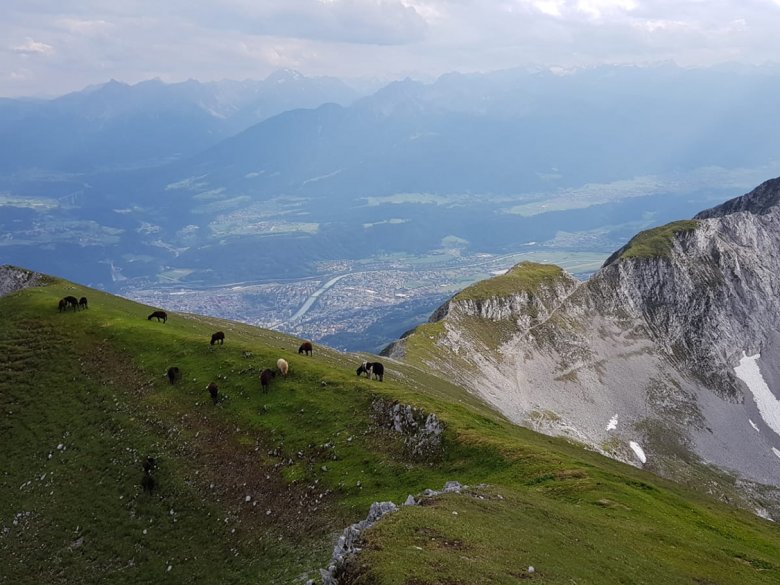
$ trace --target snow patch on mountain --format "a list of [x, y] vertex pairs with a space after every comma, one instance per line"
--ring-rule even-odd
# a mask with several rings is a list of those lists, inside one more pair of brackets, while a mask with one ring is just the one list
[[641, 446], [637, 442], [631, 441], [629, 445], [636, 455], [637, 457], [643, 464], [647, 462], [647, 458], [645, 453]]
[[740, 364], [734, 370], [739, 379], [745, 383], [753, 395], [756, 405], [763, 420], [774, 432], [780, 435], [780, 401], [773, 394], [762, 376], [758, 362], [760, 355], [747, 356], [743, 351], [743, 356], [740, 360]]
[[615, 414], [610, 420], [606, 428], [607, 431], [615, 430], [617, 428], [618, 420], [618, 414]]

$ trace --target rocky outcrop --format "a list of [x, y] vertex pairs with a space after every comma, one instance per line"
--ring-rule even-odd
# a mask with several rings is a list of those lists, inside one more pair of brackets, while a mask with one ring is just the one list
[[372, 402], [372, 410], [374, 419], [383, 427], [391, 430], [403, 437], [406, 455], [413, 460], [431, 461], [441, 456], [444, 425], [434, 413], [427, 413], [419, 408], [378, 398]]
[[[601, 270], [582, 284], [569, 275], [538, 279], [539, 274], [552, 274], [552, 268], [527, 266], [533, 277], [524, 278], [521, 267], [509, 272], [510, 279], [485, 281], [454, 296], [436, 314], [436, 328], [426, 325], [394, 346], [395, 353], [428, 367], [464, 385], [517, 423], [552, 434], [567, 435], [611, 456], [674, 477], [681, 470], [715, 465], [743, 480], [780, 486], [780, 435], [773, 427], [773, 417], [780, 416], [780, 331], [780, 179], [775, 179], [740, 197], [686, 220], [643, 232], [610, 257]], [[734, 370], [746, 356], [758, 356], [760, 372], [747, 381]], [[774, 398], [766, 398], [760, 411], [749, 384], [760, 390], [765, 386]], [[777, 412], [765, 413], [767, 406], [777, 403]]]
[[[385, 515], [395, 512], [399, 509], [393, 502], [373, 502], [366, 518], [345, 528], [336, 543], [328, 567], [320, 570], [321, 585], [339, 585], [341, 575], [349, 559], [360, 552], [360, 538], [364, 531], [369, 528]], [[423, 499], [427, 499], [444, 494], [455, 493], [459, 494], [468, 487], [461, 484], [457, 481], [447, 481], [442, 490], [427, 489], [416, 498], [410, 494], [402, 506], [415, 506]], [[315, 581], [311, 578], [306, 585], [315, 585]]]
[[10, 265], [0, 266], [0, 297], [16, 291], [31, 287], [44, 285], [46, 282], [46, 277], [39, 273]]
[[[578, 280], [560, 269], [553, 271], [551, 276], [538, 282], [526, 283], [522, 278], [522, 274], [541, 268], [545, 269], [549, 266], [522, 262], [506, 275], [502, 275], [488, 281], [489, 285], [481, 285], [476, 290], [466, 289], [442, 305], [432, 316], [429, 323], [459, 316], [472, 317], [493, 321], [516, 320], [519, 328], [528, 328], [539, 322], [546, 320], [580, 284]], [[510, 292], [506, 292], [507, 283], [511, 286], [512, 280], [518, 280], [520, 287]], [[498, 289], [497, 294], [490, 293], [494, 287]]]
[[[389, 513], [395, 512], [398, 508], [393, 502], [373, 502], [366, 518], [345, 528], [337, 541], [328, 567], [320, 570], [320, 577], [323, 585], [338, 585], [339, 581], [338, 577], [348, 557], [359, 552], [358, 542], [361, 534], [383, 516]], [[314, 580], [309, 580], [306, 585], [314, 585]]]

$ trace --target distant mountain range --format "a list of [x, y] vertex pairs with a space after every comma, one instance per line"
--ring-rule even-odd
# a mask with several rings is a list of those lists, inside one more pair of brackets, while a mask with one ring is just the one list
[[364, 262], [399, 254], [409, 257], [431, 256], [454, 247], [460, 255], [511, 254], [535, 245], [541, 250], [609, 253], [638, 230], [689, 215], [773, 175], [780, 157], [776, 96], [780, 91], [780, 75], [776, 68], [690, 70], [668, 65], [653, 67], [606, 67], [565, 72], [512, 70], [481, 74], [446, 74], [431, 84], [402, 79], [364, 97], [334, 79], [308, 79], [293, 72], [280, 72], [261, 82], [185, 83], [169, 85], [154, 81], [128, 86], [114, 82], [46, 102], [7, 100], [0, 105], [0, 229], [3, 260], [108, 288], [173, 280], [176, 285], [212, 285], [245, 280], [336, 276], [329, 267], [343, 261]]
[[171, 84], [155, 79], [133, 85], [113, 81], [50, 100], [0, 99], [0, 172], [53, 171], [72, 173], [159, 165], [166, 161], [190, 156], [254, 124], [290, 109], [312, 107], [328, 102], [348, 104], [360, 96], [358, 92], [335, 78], [310, 78], [289, 70], [280, 70], [261, 81], [226, 81], [202, 83], [194, 80]]
[[256, 201], [281, 194], [352, 201], [357, 198], [407, 193], [515, 195], [605, 182], [642, 175], [668, 174], [702, 167], [743, 167], [780, 158], [780, 140], [771, 123], [779, 120], [773, 97], [780, 88], [780, 76], [776, 70], [756, 70], [739, 74], [710, 70], [685, 70], [672, 66], [655, 68], [609, 67], [563, 74], [514, 71], [475, 75], [449, 74], [430, 84], [407, 80], [395, 82], [347, 107], [330, 104], [311, 110], [291, 111], [256, 125], [194, 157], [170, 167], [166, 176], [172, 180], [205, 175], [204, 188], [225, 188], [225, 197], [248, 193]]

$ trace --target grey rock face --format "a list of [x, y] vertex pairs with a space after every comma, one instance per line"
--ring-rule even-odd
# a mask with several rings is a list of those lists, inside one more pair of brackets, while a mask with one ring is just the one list
[[615, 262], [605, 267], [587, 287], [595, 304], [612, 311], [623, 308], [636, 318], [644, 321], [653, 340], [683, 368], [698, 376], [711, 389], [723, 396], [738, 400], [739, 392], [733, 370], [743, 351], [754, 352], [765, 345], [773, 327], [772, 319], [780, 314], [780, 244], [780, 208], [774, 207], [759, 214], [743, 211], [701, 220], [695, 231], [676, 238], [669, 257], [633, 259]]
[[[366, 518], [345, 528], [336, 542], [328, 568], [319, 570], [322, 585], [339, 585], [339, 576], [350, 557], [360, 552], [359, 540], [363, 532], [387, 514], [397, 511], [398, 507], [392, 502], [373, 502]], [[448, 481], [441, 491], [426, 489], [420, 497], [433, 497], [447, 493], [455, 493], [459, 494], [469, 487], [463, 485], [456, 481]], [[417, 502], [413, 496], [409, 495], [403, 505], [408, 506], [414, 506]], [[314, 580], [309, 580], [306, 585], [314, 585]]]
[[0, 297], [22, 289], [34, 286], [41, 286], [44, 282], [45, 277], [41, 274], [28, 270], [9, 265], [0, 266]]
[[374, 418], [381, 425], [403, 436], [407, 455], [411, 458], [417, 460], [432, 460], [441, 454], [444, 425], [434, 413], [428, 413], [415, 407], [377, 398], [372, 404]]
[[549, 318], [551, 314], [560, 305], [561, 301], [573, 292], [580, 284], [576, 278], [563, 272], [561, 278], [549, 284], [543, 284], [532, 292], [519, 290], [517, 294], [506, 297], [498, 297], [479, 299], [449, 300], [437, 310], [429, 321], [432, 322], [444, 319], [452, 312], [462, 316], [470, 316], [493, 321], [503, 321], [509, 319], [517, 320], [518, 328], [526, 329]]
[[[745, 195], [698, 215], [689, 229], [649, 232], [658, 247], [625, 253], [629, 245], [615, 254], [589, 281], [580, 284], [571, 276], [546, 289], [478, 301], [451, 299], [437, 313], [445, 332], [430, 340], [431, 353], [423, 358], [429, 367], [460, 383], [496, 407], [515, 422], [546, 433], [569, 436], [615, 458], [676, 478], [696, 466], [715, 465], [745, 481], [780, 486], [780, 438], [774, 418], [780, 419], [780, 357], [780, 179], [774, 179]], [[759, 373], [778, 406], [775, 413], [771, 397], [759, 404], [735, 370], [744, 356], [758, 354]], [[754, 509], [768, 507], [777, 515], [780, 500], [767, 503], [752, 497], [761, 490], [738, 490], [740, 494], [722, 492], [724, 500], [747, 494]]]
[[398, 506], [391, 502], [373, 502], [366, 518], [345, 528], [334, 547], [330, 563], [327, 569], [320, 569], [320, 575], [323, 585], [338, 585], [338, 573], [348, 556], [358, 553], [360, 549], [358, 545], [358, 541], [363, 531], [367, 529], [383, 516], [396, 511]]

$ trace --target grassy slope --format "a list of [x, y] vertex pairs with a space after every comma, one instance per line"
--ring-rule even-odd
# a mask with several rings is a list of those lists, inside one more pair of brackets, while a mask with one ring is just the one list
[[668, 255], [672, 248], [672, 240], [675, 235], [695, 230], [699, 222], [695, 220], [681, 220], [641, 232], [632, 238], [620, 254], [619, 259], [654, 257], [663, 257]]
[[[697, 496], [653, 476], [590, 453], [568, 443], [516, 428], [457, 388], [413, 368], [389, 363], [384, 384], [355, 377], [357, 358], [317, 348], [312, 358], [298, 357], [294, 338], [209, 318], [172, 314], [167, 324], [146, 321], [148, 308], [66, 282], [0, 298], [0, 414], [0, 437], [4, 444], [0, 465], [0, 582], [15, 583], [178, 583], [290, 583], [327, 562], [336, 532], [364, 516], [372, 500], [399, 500], [450, 479], [491, 486], [478, 492], [482, 497], [452, 495], [390, 515], [367, 534], [367, 547], [351, 574], [357, 583], [518, 583], [530, 564], [539, 583], [777, 583], [780, 578], [780, 529], [771, 524]], [[406, 462], [400, 440], [371, 423], [371, 395], [379, 393], [435, 411], [448, 425], [444, 455], [434, 464]], [[289, 378], [275, 381], [269, 394], [260, 394], [257, 373], [281, 356], [291, 362]], [[140, 460], [149, 453], [158, 457], [160, 488], [152, 497], [140, 493]], [[90, 297], [90, 310], [57, 314], [56, 300], [67, 294]], [[213, 379], [229, 397], [217, 408], [210, 403], [204, 386]], [[170, 387], [161, 373], [175, 364], [185, 373], [179, 385]], [[209, 347], [210, 334], [219, 328], [227, 333], [224, 347]]]
[[545, 264], [523, 261], [511, 268], [507, 273], [474, 283], [453, 297], [453, 301], [466, 300], [485, 300], [491, 298], [500, 298], [515, 295], [522, 291], [533, 293], [543, 284], [551, 284], [564, 275], [563, 269], [557, 265]]

